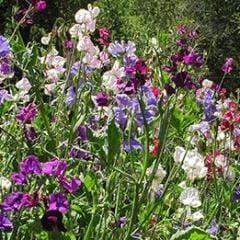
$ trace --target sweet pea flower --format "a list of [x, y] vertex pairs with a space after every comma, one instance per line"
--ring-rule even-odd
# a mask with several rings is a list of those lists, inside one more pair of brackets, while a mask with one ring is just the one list
[[0, 230], [4, 231], [5, 232], [11, 231], [13, 227], [13, 225], [11, 221], [2, 214], [0, 214]]
[[68, 211], [68, 202], [64, 194], [60, 192], [58, 193], [51, 193], [49, 197], [49, 207], [48, 211], [58, 211], [62, 213], [67, 213]]
[[31, 103], [29, 104], [25, 107], [24, 107], [17, 113], [16, 118], [18, 121], [24, 124], [29, 123], [31, 123], [36, 116], [37, 114], [37, 105], [36, 107], [35, 103]]
[[78, 187], [81, 186], [81, 181], [75, 177], [74, 176], [70, 182], [66, 177], [62, 176], [61, 175], [58, 179], [59, 182], [62, 187], [67, 191], [71, 193], [77, 190]]
[[201, 202], [199, 198], [199, 195], [197, 189], [190, 187], [186, 187], [188, 188], [185, 188], [183, 192], [181, 194], [179, 199], [182, 204], [186, 206], [190, 206], [191, 207], [196, 208], [200, 206], [201, 206]]
[[0, 179], [0, 188], [4, 191], [6, 191], [10, 189], [11, 185], [11, 184], [10, 180], [5, 177], [1, 176]]
[[67, 166], [67, 162], [64, 160], [54, 158], [50, 161], [43, 164], [42, 170], [45, 175], [49, 176], [53, 176], [58, 177], [62, 176]]
[[42, 168], [38, 158], [37, 157], [33, 155], [28, 155], [20, 164], [20, 172], [25, 175], [31, 174], [40, 175], [42, 172]]

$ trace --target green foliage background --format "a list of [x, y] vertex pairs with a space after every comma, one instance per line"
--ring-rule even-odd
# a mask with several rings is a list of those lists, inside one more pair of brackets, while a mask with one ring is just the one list
[[[201, 34], [199, 40], [200, 46], [208, 51], [208, 64], [210, 71], [210, 77], [216, 81], [220, 81], [221, 71], [220, 67], [223, 62], [225, 57], [233, 57], [235, 61], [235, 70], [232, 75], [227, 81], [227, 86], [233, 89], [240, 86], [238, 73], [240, 69], [238, 62], [240, 62], [239, 51], [240, 53], [240, 1], [238, 0], [155, 0], [91, 0], [47, 0], [48, 7], [45, 12], [34, 15], [34, 25], [31, 27], [26, 27], [22, 30], [25, 41], [35, 39], [39, 39], [41, 35], [50, 31], [56, 19], [62, 24], [66, 25], [73, 22], [74, 14], [79, 8], [84, 7], [89, 3], [97, 5], [101, 8], [102, 12], [98, 22], [99, 26], [105, 26], [110, 29], [111, 33], [115, 39], [132, 39], [137, 43], [140, 50], [144, 49], [151, 37], [156, 37], [159, 33], [172, 31], [180, 23], [184, 23], [196, 26]], [[23, 8], [27, 3], [23, 0], [2, 0], [0, 7], [0, 28], [2, 34], [9, 31], [9, 22], [11, 22], [13, 13], [11, 6], [15, 5]]]

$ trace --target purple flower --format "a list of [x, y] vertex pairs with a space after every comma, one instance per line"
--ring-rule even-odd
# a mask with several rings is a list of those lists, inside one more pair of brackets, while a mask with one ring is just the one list
[[211, 235], [216, 236], [218, 232], [219, 228], [218, 224], [217, 224], [215, 219], [213, 220], [212, 220], [206, 231], [208, 233]]
[[68, 211], [68, 201], [63, 193], [59, 192], [60, 193], [54, 193], [50, 194], [49, 201], [49, 209], [47, 210], [52, 210], [61, 212], [62, 213], [67, 213]]
[[105, 93], [101, 91], [102, 92], [100, 92], [97, 94], [95, 99], [99, 107], [100, 106], [107, 106], [108, 104], [108, 97]]
[[127, 122], [127, 118], [124, 112], [121, 108], [117, 107], [114, 107], [113, 109], [115, 118], [115, 122], [123, 129], [125, 128]]
[[3, 63], [5, 62], [1, 63], [0, 64], [0, 72], [5, 75], [6, 75], [11, 73], [11, 68], [9, 64], [7, 63]]
[[64, 226], [62, 221], [63, 217], [62, 213], [58, 211], [51, 211], [53, 210], [45, 212], [41, 220], [42, 225], [45, 230], [48, 231], [52, 231], [56, 232], [57, 231], [61, 231], [65, 232], [66, 230]]
[[130, 99], [128, 95], [124, 94], [118, 94], [115, 98], [117, 103], [120, 108], [126, 108], [130, 106], [131, 99]]
[[66, 98], [66, 103], [69, 107], [70, 106], [74, 105], [76, 96], [75, 90], [73, 86], [71, 86], [67, 89]]
[[11, 180], [17, 185], [21, 185], [26, 184], [26, 178], [24, 174], [15, 172], [12, 172], [11, 175]]
[[81, 185], [81, 181], [79, 180], [75, 177], [73, 177], [71, 181], [67, 181], [69, 180], [65, 177], [63, 176], [60, 176], [58, 180], [61, 186], [66, 190], [71, 193], [77, 190], [77, 188]]
[[239, 201], [240, 197], [240, 187], [239, 185], [233, 193], [232, 196], [232, 201], [235, 203]]
[[0, 57], [2, 58], [9, 54], [10, 52], [10, 48], [9, 41], [4, 37], [0, 35]]
[[87, 128], [85, 126], [81, 125], [78, 127], [78, 135], [79, 139], [83, 142], [86, 142], [88, 140], [87, 135]]
[[178, 33], [183, 34], [185, 34], [187, 31], [186, 27], [183, 25], [179, 25], [178, 27], [178, 31], [177, 29]]
[[176, 65], [171, 66], [169, 65], [163, 64], [165, 65], [162, 65], [161, 69], [166, 72], [173, 73], [171, 72], [176, 72], [177, 70], [177, 69]]
[[182, 47], [187, 45], [187, 40], [183, 38], [184, 39], [180, 39], [176, 41], [176, 45], [179, 46], [181, 46]]
[[49, 176], [53, 176], [57, 177], [62, 176], [67, 166], [67, 162], [64, 160], [54, 159], [51, 161], [47, 162], [43, 164], [43, 166], [42, 170], [45, 175]]
[[193, 65], [197, 67], [200, 67], [203, 63], [203, 59], [195, 52], [193, 51], [189, 53], [183, 57], [183, 63], [187, 65]]
[[64, 47], [69, 50], [70, 49], [74, 48], [73, 47], [73, 44], [71, 40], [65, 40], [64, 43]]
[[42, 172], [41, 165], [38, 158], [37, 157], [33, 155], [28, 155], [20, 164], [20, 172], [25, 175], [32, 174], [40, 175]]
[[118, 222], [118, 226], [121, 228], [125, 226], [127, 222], [127, 218], [124, 216], [123, 216], [119, 218]]
[[164, 88], [165, 88], [167, 95], [169, 95], [169, 96], [175, 93], [175, 89], [169, 84], [166, 84]]
[[26, 140], [31, 141], [35, 140], [37, 138], [37, 134], [34, 128], [32, 127], [28, 127], [30, 128], [25, 128], [24, 132], [24, 136]]
[[17, 114], [16, 117], [18, 121], [23, 123], [24, 124], [29, 123], [33, 122], [32, 121], [35, 117], [37, 113], [37, 108], [35, 104], [33, 103], [28, 104], [25, 108], [24, 106]]
[[223, 68], [221, 68], [224, 73], [230, 73], [232, 71], [233, 67], [232, 64], [233, 66], [233, 59], [231, 58], [227, 58], [226, 57], [225, 62], [222, 67]]
[[0, 230], [2, 230], [6, 232], [11, 231], [13, 227], [13, 225], [11, 221], [3, 215], [1, 213], [0, 215]]
[[15, 211], [19, 211], [24, 205], [25, 207], [25, 201], [27, 194], [23, 192], [11, 192], [13, 193], [9, 193], [3, 202], [0, 206], [3, 211], [8, 212]]
[[191, 76], [186, 72], [180, 72], [175, 75], [173, 75], [171, 76], [171, 80], [175, 83], [177, 87], [185, 88], [189, 89], [193, 89], [194, 85], [191, 79]]
[[129, 152], [135, 150], [140, 150], [142, 149], [142, 145], [139, 141], [132, 137], [132, 139], [131, 137], [129, 141], [128, 139], [123, 141], [123, 145], [122, 146], [124, 151]]
[[45, 10], [47, 6], [46, 1], [40, 0], [38, 1], [37, 1], [34, 7], [37, 11], [44, 11]]
[[83, 150], [78, 149], [73, 147], [69, 152], [68, 156], [71, 158], [71, 157], [75, 157], [79, 159], [83, 159], [87, 160], [89, 157], [89, 153]]

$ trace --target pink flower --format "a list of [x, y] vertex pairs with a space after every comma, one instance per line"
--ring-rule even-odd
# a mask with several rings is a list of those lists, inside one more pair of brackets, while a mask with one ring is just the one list
[[37, 2], [36, 3], [34, 7], [37, 11], [44, 11], [46, 9], [47, 5], [45, 1], [41, 0]]

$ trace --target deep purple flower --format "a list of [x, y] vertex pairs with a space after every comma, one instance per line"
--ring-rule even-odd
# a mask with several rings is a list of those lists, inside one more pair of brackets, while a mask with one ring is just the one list
[[99, 107], [100, 106], [107, 106], [108, 104], [108, 97], [105, 93], [101, 91], [102, 92], [100, 92], [97, 94], [95, 99]]
[[174, 65], [177, 65], [178, 62], [182, 62], [183, 60], [183, 58], [185, 54], [183, 51], [181, 51], [177, 53], [172, 55], [171, 58], [172, 61]]
[[11, 68], [9, 64], [5, 63], [0, 63], [0, 72], [5, 75], [6, 75], [11, 73]]
[[164, 88], [166, 91], [167, 95], [169, 95], [169, 96], [175, 93], [175, 89], [169, 84], [166, 84]]
[[194, 87], [194, 85], [191, 79], [191, 76], [186, 72], [180, 72], [175, 75], [173, 75], [172, 74], [171, 79], [176, 85], [178, 87], [189, 89], [193, 89]]
[[32, 127], [27, 128], [29, 127], [25, 128], [24, 132], [24, 136], [26, 140], [31, 141], [35, 140], [37, 138], [37, 134], [34, 128]]
[[88, 141], [87, 134], [87, 128], [85, 126], [81, 125], [78, 127], [78, 136], [80, 140], [80, 141], [84, 142]]
[[65, 232], [66, 230], [63, 224], [62, 219], [63, 221], [63, 216], [61, 212], [59, 211], [52, 210], [50, 211], [45, 212], [41, 220], [41, 221], [43, 228], [47, 231], [52, 231], [56, 232], [57, 231], [61, 231]]
[[70, 106], [74, 105], [75, 101], [76, 95], [75, 91], [74, 86], [70, 86], [67, 90], [66, 97], [66, 103], [69, 107]]
[[71, 193], [77, 190], [77, 188], [81, 185], [81, 181], [75, 177], [74, 176], [70, 182], [66, 177], [62, 176], [58, 178], [58, 180], [61, 186], [66, 190]]
[[232, 196], [232, 201], [234, 202], [238, 202], [240, 198], [240, 187], [239, 185], [233, 193]]
[[187, 45], [187, 40], [184, 38], [180, 39], [179, 38], [176, 42], [177, 47], [178, 46], [181, 46], [182, 47]]
[[15, 172], [12, 172], [10, 178], [11, 176], [11, 180], [17, 185], [21, 185], [26, 184], [26, 176], [24, 174]]
[[69, 158], [74, 157], [79, 159], [83, 159], [87, 160], [89, 157], [89, 153], [83, 150], [75, 148], [74, 146], [73, 149], [72, 147], [68, 154]]
[[29, 123], [33, 122], [32, 121], [35, 117], [37, 113], [37, 106], [33, 103], [28, 104], [25, 108], [24, 106], [17, 114], [16, 117], [18, 121], [24, 124]]
[[128, 139], [123, 141], [123, 145], [122, 146], [124, 151], [129, 152], [135, 150], [140, 150], [142, 149], [142, 145], [139, 141], [132, 137], [132, 139], [131, 137], [129, 141]]
[[65, 40], [64, 43], [64, 47], [69, 50], [73, 48], [73, 44], [71, 40]]
[[9, 54], [10, 52], [10, 48], [9, 41], [4, 37], [0, 35], [0, 57], [2, 58]]
[[11, 231], [13, 227], [13, 225], [11, 221], [3, 215], [1, 213], [0, 215], [0, 230], [2, 230], [6, 232]]
[[57, 177], [62, 176], [67, 166], [67, 162], [64, 160], [58, 159], [54, 159], [51, 161], [47, 162], [43, 164], [42, 170], [45, 175], [49, 176], [53, 176]]
[[45, 10], [47, 6], [46, 1], [42, 0], [38, 0], [35, 4], [34, 8], [38, 11], [44, 11]]
[[42, 172], [42, 168], [38, 158], [37, 157], [33, 155], [28, 155], [20, 164], [20, 172], [25, 175], [32, 174], [40, 175]]
[[23, 192], [12, 192], [7, 195], [3, 202], [0, 206], [3, 211], [8, 212], [15, 211], [19, 211], [24, 205], [25, 207], [25, 201], [27, 194]]
[[225, 62], [222, 67], [223, 68], [221, 68], [224, 73], [230, 73], [232, 71], [233, 67], [232, 64], [233, 66], [233, 59], [231, 58], [227, 58], [226, 57]]
[[206, 231], [208, 233], [211, 235], [216, 236], [218, 233], [219, 228], [218, 224], [217, 224], [215, 219], [213, 220], [212, 220]]
[[68, 211], [68, 201], [64, 194], [60, 192], [58, 193], [54, 193], [50, 194], [49, 201], [49, 209], [47, 210], [52, 210], [61, 212], [62, 213], [67, 213]]

